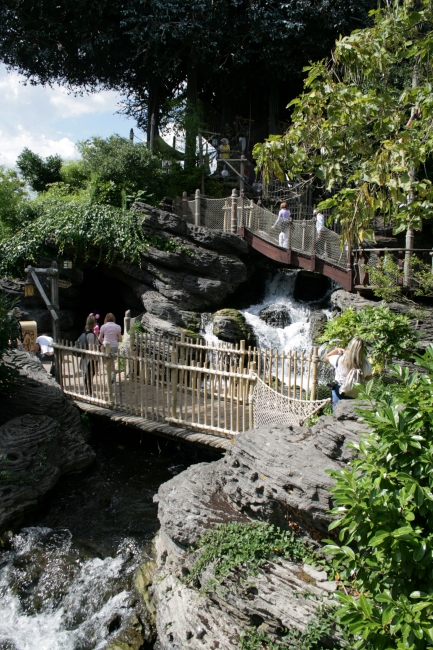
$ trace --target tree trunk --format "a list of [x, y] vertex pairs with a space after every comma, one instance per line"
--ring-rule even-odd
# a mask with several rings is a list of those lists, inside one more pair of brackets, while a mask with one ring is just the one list
[[185, 126], [186, 136], [185, 167], [190, 167], [195, 165], [196, 159], [196, 140], [198, 132], [199, 123], [198, 108], [197, 73], [196, 69], [193, 63], [193, 57], [191, 56], [188, 61], [187, 78], [186, 107], [186, 121]]
[[158, 135], [159, 131], [159, 82], [157, 79], [151, 79], [149, 83], [148, 103], [147, 122], [146, 135], [147, 133], [147, 142], [150, 143], [151, 125], [152, 113], [155, 117], [155, 137]]

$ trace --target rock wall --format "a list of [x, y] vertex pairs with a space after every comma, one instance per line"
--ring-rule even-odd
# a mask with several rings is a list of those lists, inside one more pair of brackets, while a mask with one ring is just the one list
[[[282, 628], [302, 630], [316, 617], [319, 606], [331, 607], [336, 584], [328, 580], [326, 573], [305, 565], [298, 565], [288, 561], [267, 562], [255, 576], [247, 575], [242, 568], [209, 590], [201, 591], [187, 584], [184, 579], [198, 555], [191, 547], [205, 531], [220, 523], [259, 520], [274, 523], [285, 529], [293, 529], [313, 540], [328, 534], [331, 480], [324, 470], [340, 467], [353, 456], [347, 442], [357, 439], [362, 429], [350, 402], [341, 402], [334, 417], [321, 417], [315, 426], [284, 429], [273, 427], [260, 428], [238, 436], [224, 458], [213, 463], [193, 466], [161, 486], [156, 497], [161, 528], [156, 541], [156, 576], [146, 583], [146, 595], [151, 597], [156, 613], [157, 642], [155, 648], [161, 650], [206, 649], [232, 649], [237, 647], [241, 632], [249, 626], [259, 627], [276, 640]], [[204, 570], [200, 580], [203, 587], [212, 576], [212, 568]]]
[[15, 351], [8, 354], [5, 359], [7, 363], [15, 366], [19, 371], [19, 378], [10, 390], [1, 396], [0, 409], [0, 471], [0, 533], [9, 525], [16, 523], [25, 511], [36, 504], [39, 498], [52, 488], [62, 474], [83, 469], [94, 461], [94, 453], [85, 440], [85, 434], [78, 409], [65, 396], [56, 382], [44, 369], [38, 359], [25, 352]]
[[[86, 270], [98, 263], [98, 259], [81, 262], [85, 275], [77, 268], [72, 274], [63, 272], [60, 259], [60, 276], [72, 282], [71, 288], [60, 290], [60, 322], [63, 335], [73, 340], [76, 334], [82, 331], [85, 316], [97, 307], [99, 290], [112, 279], [116, 282], [116, 298], [125, 310], [131, 308], [144, 312], [143, 325], [148, 331], [179, 335], [182, 329], [192, 335], [197, 333], [200, 325], [200, 312], [215, 310], [223, 306], [226, 297], [233, 293], [247, 278], [247, 267], [241, 257], [248, 254], [248, 245], [239, 236], [189, 224], [176, 215], [162, 211], [142, 203], [138, 203], [133, 207], [142, 217], [143, 232], [150, 237], [158, 237], [161, 242], [170, 243], [169, 251], [150, 246], [138, 265], [127, 264], [117, 259], [112, 266], [102, 265], [103, 281], [95, 285], [93, 299], [85, 293], [93, 280]], [[0, 290], [20, 300], [19, 305], [22, 312], [22, 319], [37, 320], [39, 332], [51, 330], [50, 317], [41, 298], [23, 299], [23, 281], [0, 280]], [[39, 260], [39, 266], [50, 266], [52, 260]], [[89, 303], [83, 312], [83, 300]], [[57, 251], [53, 248], [54, 257]]]

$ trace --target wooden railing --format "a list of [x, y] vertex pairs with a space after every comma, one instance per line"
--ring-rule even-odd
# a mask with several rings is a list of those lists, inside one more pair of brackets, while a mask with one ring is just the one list
[[78, 400], [121, 411], [147, 419], [163, 421], [229, 438], [252, 427], [252, 392], [258, 376], [281, 395], [313, 401], [316, 397], [319, 358], [315, 347], [312, 354], [294, 352], [284, 353], [274, 350], [246, 347], [244, 341], [235, 346], [230, 344], [210, 345], [182, 337], [177, 339], [147, 334], [136, 335], [131, 332], [129, 343], [113, 354], [108, 344], [104, 352], [96, 348], [82, 349], [69, 342], [54, 344], [61, 385], [65, 393]]

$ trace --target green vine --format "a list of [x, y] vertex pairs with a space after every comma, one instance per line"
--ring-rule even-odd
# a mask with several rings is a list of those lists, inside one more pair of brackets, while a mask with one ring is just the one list
[[47, 200], [36, 205], [36, 217], [16, 234], [0, 242], [0, 273], [7, 275], [21, 274], [26, 262], [35, 262], [40, 255], [52, 254], [52, 245], [56, 246], [60, 255], [72, 249], [76, 257], [85, 261], [92, 259], [97, 263], [104, 261], [111, 265], [115, 259], [120, 259], [133, 263], [140, 264], [141, 256], [146, 253], [149, 246], [166, 251], [193, 255], [187, 247], [178, 244], [171, 238], [165, 239], [158, 235], [150, 236], [145, 234], [142, 227], [144, 216], [132, 211], [123, 210], [109, 205], [85, 203], [67, 203], [57, 200]]

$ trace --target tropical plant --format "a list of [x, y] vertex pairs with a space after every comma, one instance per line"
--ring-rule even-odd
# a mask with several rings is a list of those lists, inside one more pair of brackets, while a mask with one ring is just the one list
[[335, 344], [345, 348], [353, 337], [359, 337], [368, 343], [369, 355], [376, 369], [381, 371], [395, 358], [404, 358], [414, 353], [418, 337], [411, 325], [410, 316], [393, 312], [386, 306], [369, 306], [364, 309], [356, 311], [352, 308], [347, 309], [337, 317], [328, 321], [323, 334], [319, 338], [317, 342]]
[[328, 197], [320, 204], [320, 208], [333, 208], [333, 218], [341, 221], [344, 239], [374, 240], [370, 219], [377, 215], [394, 221], [396, 233], [408, 228], [421, 229], [422, 219], [430, 217], [433, 194], [431, 179], [433, 142], [433, 102], [431, 88], [431, 52], [433, 44], [433, 8], [429, 0], [404, 0], [400, 2], [386, 2], [383, 7], [373, 12], [374, 25], [337, 40], [331, 60], [318, 62], [305, 69], [308, 73], [303, 94], [291, 103], [293, 107], [292, 123], [285, 135], [272, 137], [262, 145], [256, 145], [254, 152], [266, 173], [319, 184]]
[[[411, 302], [410, 298], [403, 292], [403, 269], [399, 267], [394, 258], [390, 255], [385, 255], [380, 267], [368, 267], [369, 282], [372, 287], [376, 296], [388, 302], [394, 301], [407, 303]], [[414, 255], [411, 255], [409, 264], [410, 272], [410, 284], [412, 295], [419, 296], [429, 297], [433, 296], [433, 275], [431, 265], [424, 262]]]
[[410, 374], [407, 368], [395, 367], [394, 371], [400, 383], [391, 392], [375, 400], [370, 397], [374, 381], [368, 382], [363, 398], [369, 406], [359, 411], [370, 432], [355, 446], [359, 455], [344, 469], [327, 472], [337, 481], [332, 491], [335, 507], [332, 512], [335, 518], [329, 529], [338, 532], [339, 543], [330, 539], [322, 551], [334, 557], [334, 566], [346, 588], [339, 596], [341, 607], [338, 613], [340, 619], [359, 640], [352, 647], [373, 650], [422, 650], [433, 645], [433, 561], [433, 409], [432, 396], [433, 374], [433, 346], [417, 360], [422, 372]]

